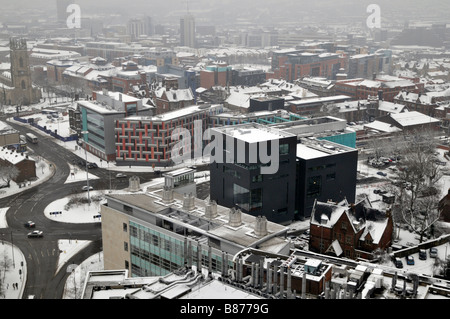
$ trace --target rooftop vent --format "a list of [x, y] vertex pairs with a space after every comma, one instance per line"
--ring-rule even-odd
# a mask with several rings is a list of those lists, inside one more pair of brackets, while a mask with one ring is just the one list
[[140, 190], [140, 180], [138, 176], [131, 176], [129, 180], [129, 190], [132, 192], [136, 192]]
[[217, 203], [213, 200], [208, 200], [206, 201], [205, 212], [205, 217], [208, 218], [215, 218], [217, 215]]
[[188, 194], [184, 194], [183, 203], [183, 210], [190, 211], [194, 209], [195, 207], [194, 196], [190, 193]]
[[242, 214], [240, 210], [235, 208], [231, 208], [229, 212], [229, 226], [234, 227], [238, 227], [242, 224], [241, 215]]
[[255, 230], [255, 235], [259, 237], [263, 237], [263, 236], [267, 235], [268, 231], [267, 230], [267, 218], [264, 216], [257, 216], [255, 222], [255, 227], [254, 232]]

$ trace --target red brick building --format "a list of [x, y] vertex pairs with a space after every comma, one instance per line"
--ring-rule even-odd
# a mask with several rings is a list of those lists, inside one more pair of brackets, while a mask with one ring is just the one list
[[230, 66], [227, 66], [227, 63], [219, 62], [213, 65], [207, 66], [205, 70], [200, 71], [200, 87], [207, 89], [209, 89], [214, 86], [220, 86], [225, 87], [232, 84], [232, 70]]
[[195, 104], [194, 96], [190, 88], [186, 89], [169, 89], [162, 87], [157, 89], [152, 93], [154, 102], [156, 106], [155, 114], [160, 114], [180, 109]]
[[304, 52], [278, 51], [282, 53], [274, 54], [272, 57], [272, 64], [273, 78], [279, 79], [283, 79], [290, 82], [305, 77], [322, 77], [334, 80], [340, 69], [347, 67], [348, 59], [347, 57], [336, 53], [323, 53], [319, 54], [315, 53]]
[[313, 208], [310, 224], [310, 237], [309, 250], [338, 257], [343, 256], [353, 259], [361, 258], [366, 259], [372, 259], [372, 254], [377, 248], [386, 249], [391, 245], [392, 241], [393, 223], [391, 214], [388, 212], [382, 212], [373, 208], [368, 200], [364, 200], [354, 205], [350, 205], [345, 201], [338, 203], [330, 203], [316, 202]]
[[410, 79], [389, 77], [389, 78], [384, 77], [371, 80], [361, 78], [355, 79], [335, 81], [334, 90], [335, 94], [340, 94], [349, 96], [354, 100], [364, 100], [369, 98], [369, 96], [377, 96], [381, 100], [392, 102], [394, 102], [394, 98], [402, 91], [408, 91], [414, 93], [420, 93], [424, 92], [424, 84], [416, 82], [416, 79]]
[[31, 159], [27, 155], [16, 152], [3, 147], [0, 151], [0, 166], [4, 167], [4, 166], [8, 167], [12, 166], [16, 167], [19, 172], [19, 174], [14, 178], [12, 180], [17, 183], [21, 183], [25, 181], [29, 181], [37, 177], [36, 173], [36, 169], [35, 160]]

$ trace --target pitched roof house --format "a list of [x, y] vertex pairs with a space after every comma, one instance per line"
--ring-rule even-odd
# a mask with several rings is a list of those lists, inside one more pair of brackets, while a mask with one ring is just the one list
[[383, 212], [373, 208], [369, 200], [367, 198], [355, 204], [350, 204], [345, 200], [339, 203], [331, 202], [326, 203], [317, 201], [315, 202], [311, 216], [310, 225], [310, 238], [309, 249], [319, 253], [345, 257], [355, 259], [359, 258], [371, 260], [373, 257], [372, 253], [378, 249], [386, 249], [391, 245], [393, 225], [392, 218], [390, 212]]

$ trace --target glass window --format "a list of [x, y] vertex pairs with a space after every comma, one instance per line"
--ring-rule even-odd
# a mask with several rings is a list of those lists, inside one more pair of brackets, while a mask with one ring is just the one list
[[321, 176], [314, 176], [308, 178], [307, 187], [307, 195], [308, 197], [319, 196], [321, 193]]
[[281, 155], [285, 155], [289, 153], [289, 144], [280, 144], [279, 148], [280, 154]]
[[240, 207], [248, 211], [249, 209], [249, 199], [250, 194], [249, 190], [243, 187], [236, 184], [233, 184], [233, 191], [234, 203]]

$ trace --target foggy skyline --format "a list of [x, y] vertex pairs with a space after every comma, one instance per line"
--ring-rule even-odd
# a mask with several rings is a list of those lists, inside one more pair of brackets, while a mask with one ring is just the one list
[[[431, 0], [427, 1], [409, 0], [398, 0], [394, 1], [382, 0], [378, 1], [368, 0], [343, 0], [339, 1], [327, 0], [318, 0], [313, 2], [305, 0], [262, 0], [258, 1], [250, 0], [224, 0], [220, 1], [190, 0], [188, 5], [190, 13], [194, 15], [198, 24], [221, 25], [227, 24], [231, 25], [244, 20], [253, 23], [263, 25], [276, 25], [289, 22], [308, 23], [346, 23], [354, 21], [363, 21], [368, 17], [367, 6], [372, 3], [380, 5], [381, 11], [381, 17], [393, 24], [397, 19], [399, 24], [407, 21], [432, 21], [447, 22], [446, 12], [450, 9], [450, 3], [446, 0]], [[156, 22], [165, 23], [176, 23], [187, 10], [186, 0], [147, 1], [141, 0], [130, 0], [125, 6], [121, 1], [99, 0], [94, 2], [87, 0], [77, 0], [73, 2], [80, 5], [82, 14], [86, 16], [104, 16], [115, 14], [124, 19], [136, 16], [148, 15], [154, 18]], [[0, 3], [5, 12], [18, 12], [15, 18], [9, 14], [0, 16], [0, 22], [9, 22], [26, 18], [22, 13], [34, 10], [45, 12], [48, 19], [56, 16], [56, 0], [18, 0], [13, 2], [1, 0]]]

